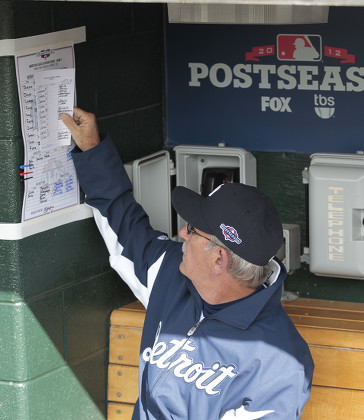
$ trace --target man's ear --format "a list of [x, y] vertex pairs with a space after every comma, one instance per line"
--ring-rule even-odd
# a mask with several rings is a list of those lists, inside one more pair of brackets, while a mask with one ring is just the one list
[[215, 258], [213, 262], [213, 274], [215, 275], [219, 275], [223, 273], [228, 269], [230, 261], [229, 258], [227, 251], [223, 248], [219, 247], [215, 249], [215, 255], [214, 253]]

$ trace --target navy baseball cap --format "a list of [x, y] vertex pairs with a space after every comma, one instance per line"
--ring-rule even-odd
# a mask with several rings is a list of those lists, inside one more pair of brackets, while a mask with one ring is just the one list
[[172, 191], [172, 203], [177, 212], [184, 220], [203, 232], [216, 236], [226, 247], [245, 260], [259, 266], [265, 266], [277, 252], [283, 241], [283, 229], [278, 213], [271, 199], [255, 187], [239, 183], [225, 183], [216, 188], [209, 196], [205, 197], [185, 187], [179, 186]]

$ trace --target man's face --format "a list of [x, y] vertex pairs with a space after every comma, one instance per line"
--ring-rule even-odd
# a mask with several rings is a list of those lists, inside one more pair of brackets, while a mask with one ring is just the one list
[[[210, 278], [209, 273], [209, 269], [211, 261], [211, 254], [205, 250], [208, 240], [192, 232], [188, 235], [186, 226], [179, 231], [179, 236], [185, 240], [182, 248], [183, 254], [183, 258], [179, 268], [182, 273], [190, 279], [199, 292], [199, 287], [203, 282], [206, 283], [206, 280]], [[198, 229], [194, 229], [208, 239], [209, 235], [199, 231]]]

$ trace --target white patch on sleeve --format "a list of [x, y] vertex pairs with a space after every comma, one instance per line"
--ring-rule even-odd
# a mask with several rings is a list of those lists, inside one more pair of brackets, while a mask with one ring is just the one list
[[169, 240], [169, 237], [166, 235], [162, 235], [160, 236], [156, 239], [161, 240], [165, 240], [165, 241]]
[[121, 255], [118, 256], [110, 256], [109, 262], [111, 266], [118, 274], [128, 285], [135, 296], [143, 305], [146, 309], [148, 304], [149, 300], [148, 288], [141, 284], [135, 273], [134, 267], [134, 263], [130, 260]]
[[152, 289], [161, 265], [163, 261], [165, 256], [165, 251], [159, 258], [148, 270], [147, 281], [149, 294], [150, 294]]
[[142, 284], [137, 276], [136, 276], [133, 262], [122, 255], [116, 256], [110, 256], [110, 265], [128, 285], [135, 296], [141, 302], [146, 309], [149, 302], [149, 298], [156, 278], [160, 267], [164, 258], [165, 254], [164, 252], [159, 259], [149, 268], [147, 275], [147, 287]]
[[123, 246], [118, 242], [118, 237], [109, 224], [107, 218], [102, 215], [99, 210], [91, 206], [92, 210], [93, 210], [94, 218], [99, 230], [103, 237], [108, 250], [110, 256], [116, 255], [120, 255], [123, 250]]
[[109, 261], [111, 266], [128, 285], [135, 296], [142, 304], [146, 309], [149, 301], [149, 297], [159, 270], [165, 255], [165, 251], [149, 269], [147, 275], [147, 287], [142, 284], [136, 275], [133, 261], [122, 255], [124, 247], [118, 242], [118, 238], [116, 234], [110, 226], [106, 217], [102, 216], [99, 210], [92, 208], [93, 210], [96, 223], [104, 239], [110, 255]]

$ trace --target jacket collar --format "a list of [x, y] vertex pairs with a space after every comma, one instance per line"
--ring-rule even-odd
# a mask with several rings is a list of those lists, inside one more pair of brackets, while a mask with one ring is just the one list
[[[246, 329], [258, 318], [263, 316], [266, 312], [277, 308], [280, 304], [282, 289], [282, 284], [287, 274], [284, 265], [278, 259], [274, 258], [270, 263], [271, 271], [264, 289], [232, 304], [209, 316], [208, 319], [215, 319], [235, 327], [242, 329]], [[197, 312], [199, 318], [202, 308], [202, 300], [191, 281], [188, 280], [188, 285], [195, 302]]]

